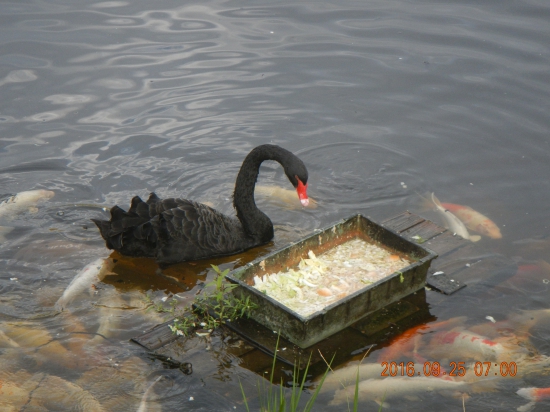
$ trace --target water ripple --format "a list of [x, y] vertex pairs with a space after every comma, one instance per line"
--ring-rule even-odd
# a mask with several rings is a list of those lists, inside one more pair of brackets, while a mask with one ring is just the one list
[[[418, 210], [418, 192], [435, 191], [441, 199], [469, 205], [498, 221], [504, 235], [501, 243], [489, 242], [487, 246], [511, 256], [525, 253], [514, 246], [512, 240], [547, 234], [548, 190], [550, 63], [550, 6], [543, 0], [486, 2], [374, 0], [367, 3], [352, 1], [296, 3], [230, 0], [213, 3], [190, 3], [110, 1], [71, 4], [54, 0], [44, 3], [1, 2], [0, 7], [0, 173], [2, 194], [42, 188], [55, 191], [55, 196], [35, 213], [22, 213], [0, 247], [2, 268], [0, 313], [11, 318], [48, 309], [78, 271], [96, 257], [109, 254], [89, 219], [108, 216], [102, 208], [118, 204], [127, 209], [131, 197], [155, 191], [162, 197], [180, 196], [211, 203], [221, 211], [232, 215], [233, 184], [244, 157], [255, 146], [265, 143], [279, 144], [298, 154], [309, 168], [309, 193], [318, 203], [317, 210], [285, 209], [258, 197], [256, 202], [275, 223], [276, 238], [265, 250], [283, 245], [357, 211], [380, 220], [407, 209]], [[226, 398], [241, 399], [237, 383], [196, 340], [189, 348], [198, 365], [192, 377], [176, 375], [140, 361], [126, 339], [143, 331], [152, 320], [136, 309], [117, 314], [126, 325], [113, 328], [113, 339], [78, 353], [98, 367], [61, 371], [52, 361], [40, 367], [40, 372], [57, 373], [82, 385], [114, 410], [136, 409], [145, 385], [161, 372], [167, 376], [155, 391], [167, 409], [224, 410], [234, 407]], [[102, 289], [124, 299], [143, 299], [143, 290], [151, 289], [160, 299], [172, 287], [148, 275], [138, 282], [135, 265], [129, 276], [116, 275]], [[67, 331], [67, 319], [55, 317], [36, 324], [42, 334], [60, 336], [54, 341], [68, 347], [81, 340]], [[88, 296], [72, 319], [91, 337], [103, 319]], [[292, 189], [279, 165], [267, 161], [261, 168], [258, 183]], [[447, 306], [476, 319], [480, 298], [466, 291]], [[541, 305], [547, 293], [513, 295], [510, 290], [500, 289], [507, 299], [530, 309]], [[27, 351], [9, 365], [38, 372], [34, 354]], [[108, 376], [118, 358], [125, 362], [131, 378], [119, 369], [101, 388], [96, 378]], [[511, 404], [506, 390], [490, 394], [497, 403]], [[207, 276], [202, 272], [190, 277], [188, 288]], [[506, 314], [510, 308], [495, 298], [493, 305]], [[437, 400], [427, 396], [422, 404], [438, 405]], [[530, 259], [545, 258], [541, 253], [529, 252]], [[543, 330], [533, 334], [541, 339], [549, 334]], [[492, 409], [496, 402], [482, 399]]]

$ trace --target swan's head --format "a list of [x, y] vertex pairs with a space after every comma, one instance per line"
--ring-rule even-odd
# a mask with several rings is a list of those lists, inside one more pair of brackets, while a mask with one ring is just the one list
[[296, 176], [295, 176], [298, 181], [298, 183], [296, 188], [301, 204], [305, 207], [309, 205], [309, 199], [307, 195], [307, 186], [308, 186], [307, 182], [304, 184], [301, 179], [300, 179]]
[[302, 160], [298, 158], [294, 153], [275, 145], [263, 145], [254, 149], [253, 152], [256, 150], [266, 151], [270, 154], [264, 159], [276, 160], [281, 164], [287, 177], [297, 191], [298, 196], [302, 205], [307, 207], [309, 204], [309, 200], [307, 194], [308, 176], [308, 172], [306, 167]]
[[309, 205], [309, 199], [307, 194], [308, 178], [308, 173], [306, 167], [300, 159], [296, 158], [292, 165], [288, 170], [285, 167], [285, 171], [290, 181], [293, 185], [296, 190], [301, 203], [305, 207]]

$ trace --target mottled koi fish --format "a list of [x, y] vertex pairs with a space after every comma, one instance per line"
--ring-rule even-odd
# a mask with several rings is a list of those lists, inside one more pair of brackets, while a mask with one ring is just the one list
[[493, 239], [499, 239], [503, 237], [500, 230], [492, 220], [468, 206], [450, 203], [440, 203], [447, 210], [451, 212], [463, 222], [467, 228], [471, 230]]
[[387, 347], [382, 350], [378, 358], [378, 362], [389, 361], [387, 362], [394, 361], [403, 357], [407, 357], [411, 359], [415, 357], [420, 346], [422, 337], [443, 329], [449, 329], [465, 322], [467, 317], [456, 317], [447, 320], [429, 323], [416, 326], [409, 329], [400, 334], [395, 336], [388, 342]]
[[440, 357], [448, 357], [450, 353], [454, 358], [469, 359], [483, 359], [489, 361], [503, 360], [513, 356], [523, 355], [526, 350], [522, 347], [513, 344], [512, 342], [492, 340], [486, 337], [464, 329], [455, 328], [449, 331], [444, 331], [436, 333], [430, 342], [431, 356]]
[[528, 388], [523, 388], [519, 389], [516, 393], [520, 396], [526, 399], [532, 401], [527, 404], [517, 408], [518, 412], [526, 412], [532, 410], [535, 406], [536, 402], [547, 400], [550, 400], [550, 388], [539, 388], [532, 387]]

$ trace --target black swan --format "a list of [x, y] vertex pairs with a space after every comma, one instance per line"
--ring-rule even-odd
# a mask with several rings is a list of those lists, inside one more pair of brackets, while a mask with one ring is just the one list
[[269, 242], [274, 236], [273, 224], [266, 214], [258, 209], [254, 200], [254, 190], [261, 163], [265, 160], [275, 160], [283, 166], [285, 174], [296, 189], [302, 205], [308, 206], [307, 188], [308, 172], [303, 162], [291, 152], [278, 146], [265, 144], [254, 148], [246, 157], [237, 176], [233, 198], [233, 203], [237, 214], [237, 218], [224, 215], [208, 206], [190, 200], [170, 198], [161, 200], [152, 192], [146, 202], [136, 195], [131, 201], [131, 207], [127, 212], [116, 205], [110, 209], [111, 219], [108, 221], [93, 219], [106, 243], [107, 248], [115, 250], [126, 256], [141, 257], [153, 257], [163, 266], [181, 262], [234, 254]]

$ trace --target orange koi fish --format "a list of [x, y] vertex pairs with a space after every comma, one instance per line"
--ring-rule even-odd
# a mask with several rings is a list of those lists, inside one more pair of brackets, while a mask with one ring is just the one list
[[421, 345], [421, 341], [423, 336], [433, 332], [438, 331], [456, 326], [456, 325], [465, 323], [466, 317], [462, 316], [449, 319], [442, 321], [419, 325], [411, 328], [398, 335], [392, 337], [378, 357], [378, 361], [381, 362], [387, 361], [388, 362], [395, 361], [403, 357], [408, 357], [414, 361], [418, 355], [417, 351]]
[[532, 410], [535, 406], [536, 402], [546, 400], [550, 400], [550, 388], [538, 388], [532, 387], [530, 388], [523, 388], [519, 389], [516, 393], [520, 396], [526, 399], [532, 401], [527, 404], [516, 409], [521, 412], [526, 412]]
[[530, 388], [523, 388], [517, 391], [518, 394], [526, 399], [530, 400], [539, 401], [543, 400], [550, 399], [550, 388], [536, 388], [532, 387]]
[[503, 238], [500, 230], [492, 220], [480, 213], [467, 206], [449, 203], [440, 203], [445, 209], [450, 211], [462, 221], [468, 229], [479, 233], [483, 235], [495, 239]]

